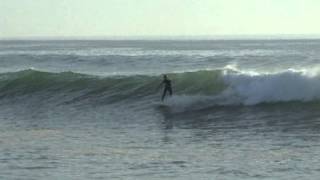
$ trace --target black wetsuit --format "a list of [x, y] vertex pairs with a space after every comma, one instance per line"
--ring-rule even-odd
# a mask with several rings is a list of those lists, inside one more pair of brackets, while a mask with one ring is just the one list
[[171, 81], [167, 79], [166, 79], [161, 82], [165, 85], [162, 97], [162, 101], [163, 101], [166, 95], [166, 94], [168, 90], [170, 97], [172, 94], [172, 90]]

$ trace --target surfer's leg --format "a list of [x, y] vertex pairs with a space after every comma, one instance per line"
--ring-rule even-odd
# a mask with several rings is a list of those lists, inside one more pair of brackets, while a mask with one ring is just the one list
[[172, 88], [169, 88], [168, 91], [169, 91], [169, 95], [172, 96]]
[[161, 100], [163, 101], [166, 95], [167, 89], [166, 87], [163, 92], [163, 94]]

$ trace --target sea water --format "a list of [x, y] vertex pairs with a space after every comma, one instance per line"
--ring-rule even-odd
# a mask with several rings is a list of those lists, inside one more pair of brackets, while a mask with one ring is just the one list
[[[0, 41], [0, 179], [123, 179], [271, 179], [318, 179], [320, 172], [320, 40], [314, 40], [168, 40], [94, 41]], [[163, 74], [167, 74], [172, 83], [174, 95], [161, 102], [162, 88], [157, 88], [161, 82]]]

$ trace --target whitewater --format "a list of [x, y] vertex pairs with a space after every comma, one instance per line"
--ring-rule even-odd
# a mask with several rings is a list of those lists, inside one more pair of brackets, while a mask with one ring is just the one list
[[[319, 139], [320, 117], [320, 40], [142, 40], [102, 40], [88, 41], [74, 40], [26, 41], [0, 41], [0, 170], [2, 179], [263, 179], [316, 179], [319, 175], [320, 143]], [[173, 95], [161, 103], [162, 88], [158, 88], [164, 74], [168, 75], [173, 87]]]

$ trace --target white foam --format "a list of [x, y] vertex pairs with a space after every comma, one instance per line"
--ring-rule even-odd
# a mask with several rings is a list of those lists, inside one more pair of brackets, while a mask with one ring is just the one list
[[254, 73], [248, 72], [234, 71], [230, 71], [226, 70], [223, 75], [223, 79], [228, 87], [222, 94], [222, 96], [228, 97], [229, 100], [233, 98], [236, 104], [236, 100], [243, 104], [248, 105], [252, 105], [260, 103], [269, 102], [276, 102], [299, 101], [311, 101], [320, 99], [320, 77], [318, 68], [297, 70], [291, 69], [282, 72], [274, 73], [266, 73], [260, 74], [256, 72]]
[[208, 104], [206, 103], [213, 102], [212, 99], [213, 97], [208, 96], [194, 95], [193, 96], [187, 95], [175, 95], [170, 98], [166, 99], [167, 100], [163, 103], [166, 105], [171, 107], [172, 109], [173, 110], [177, 112], [181, 112], [185, 111], [189, 109], [193, 109], [193, 110], [197, 109], [201, 109], [203, 107], [207, 107]]

